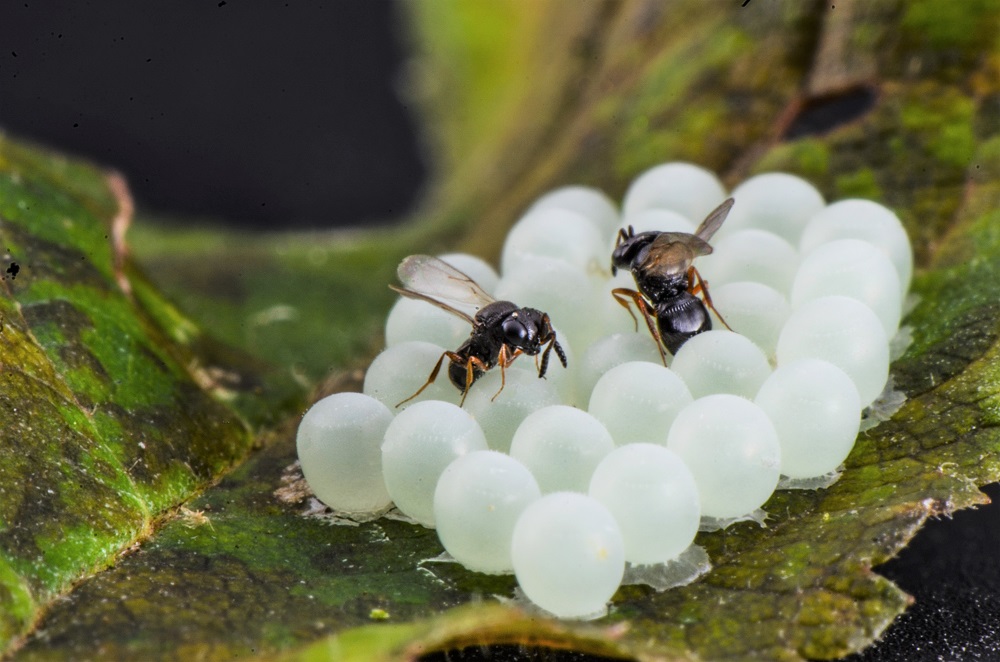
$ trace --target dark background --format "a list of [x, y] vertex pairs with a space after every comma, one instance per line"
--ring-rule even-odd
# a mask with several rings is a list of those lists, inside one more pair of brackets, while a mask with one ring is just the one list
[[[117, 168], [127, 175], [140, 208], [165, 216], [219, 220], [247, 228], [329, 227], [377, 222], [402, 216], [419, 193], [425, 174], [412, 115], [396, 92], [404, 57], [396, 7], [384, 1], [203, 2], [165, 3], [66, 0], [5, 2], [0, 7], [0, 128]], [[930, 523], [898, 558], [878, 569], [916, 597], [916, 604], [888, 630], [883, 641], [855, 660], [1000, 660], [1000, 508], [994, 505]], [[525, 650], [497, 648], [486, 659], [525, 658]], [[449, 659], [483, 659], [486, 652], [477, 648]], [[566, 653], [544, 653], [542, 659], [583, 659]], [[1000, 500], [1000, 489], [994, 484], [986, 492]]]
[[396, 93], [403, 56], [398, 8], [384, 1], [219, 2], [131, 2], [127, 0], [2, 0], [0, 10], [0, 129], [87, 157], [125, 172], [140, 209], [181, 217], [208, 217], [244, 227], [329, 227], [398, 218], [414, 203], [426, 171], [417, 146], [414, 118]]

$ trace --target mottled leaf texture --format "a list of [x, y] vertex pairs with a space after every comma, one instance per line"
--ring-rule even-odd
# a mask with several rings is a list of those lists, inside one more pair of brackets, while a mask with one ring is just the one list
[[[779, 491], [767, 504], [767, 527], [746, 523], [698, 536], [715, 568], [691, 586], [658, 593], [639, 585], [620, 588], [609, 616], [590, 623], [559, 622], [506, 605], [514, 579], [482, 576], [433, 559], [442, 551], [434, 532], [390, 518], [359, 524], [322, 517], [294, 476], [294, 418], [260, 437], [261, 450], [158, 527], [141, 547], [62, 595], [73, 580], [108, 565], [118, 551], [146, 534], [156, 513], [178, 502], [233, 461], [246, 444], [243, 429], [191, 376], [183, 329], [154, 292], [119, 270], [106, 222], [121, 210], [102, 176], [85, 167], [2, 144], [0, 211], [5, 248], [23, 271], [3, 284], [3, 433], [0, 625], [9, 650], [47, 608], [19, 653], [24, 659], [109, 658], [223, 659], [254, 654], [289, 660], [394, 660], [485, 646], [542, 648], [641, 660], [834, 658], [868, 646], [908, 604], [908, 596], [870, 569], [897, 553], [927, 519], [985, 502], [977, 486], [1000, 480], [1000, 64], [999, 2], [800, 2], [796, 0], [458, 3], [432, 0], [404, 5], [419, 63], [410, 90], [423, 106], [441, 173], [426, 214], [404, 232], [382, 237], [378, 254], [365, 242], [339, 249], [341, 259], [314, 270], [287, 268], [282, 288], [256, 306], [295, 306], [307, 300], [316, 270], [342, 284], [353, 266], [364, 265], [355, 293], [324, 308], [344, 348], [358, 349], [388, 305], [386, 294], [358, 306], [374, 273], [383, 287], [399, 255], [461, 246], [495, 258], [500, 238], [533, 197], [557, 184], [589, 183], [617, 196], [640, 170], [665, 160], [691, 160], [721, 172], [730, 186], [755, 172], [786, 170], [814, 180], [828, 198], [872, 197], [897, 210], [915, 244], [919, 302], [908, 318], [915, 341], [891, 372], [908, 400], [892, 420], [861, 436], [840, 481], [824, 491]], [[183, 258], [145, 248], [155, 273], [177, 297], [200, 301], [166, 273]], [[226, 303], [197, 313], [212, 328], [236, 326], [253, 311]], [[283, 336], [303, 347], [298, 363], [321, 362], [302, 340], [313, 330], [303, 324], [284, 327]], [[232, 242], [217, 241], [212, 262], [223, 280], [247, 284], [226, 268]], [[328, 390], [357, 386], [344, 353]], [[312, 237], [276, 249], [269, 260], [318, 248]]]
[[250, 436], [241, 418], [209, 392], [208, 376], [188, 346], [198, 332], [127, 266], [120, 239], [132, 208], [120, 177], [0, 139], [0, 237], [6, 270], [0, 289], [0, 589], [0, 638], [7, 646], [31, 628], [41, 609], [78, 579], [112, 563], [119, 552], [148, 535], [156, 517], [187, 498], [237, 460], [249, 446]]

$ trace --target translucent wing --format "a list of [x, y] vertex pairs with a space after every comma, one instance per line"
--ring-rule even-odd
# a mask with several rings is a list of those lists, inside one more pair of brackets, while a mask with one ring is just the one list
[[663, 232], [651, 243], [647, 254], [642, 264], [643, 268], [662, 274], [673, 274], [685, 272], [691, 265], [695, 258], [712, 253], [712, 247], [708, 242], [725, 220], [734, 203], [734, 198], [729, 198], [712, 211], [701, 224], [694, 234], [679, 232]]
[[404, 288], [389, 285], [392, 289], [407, 297], [426, 301], [461, 317], [472, 323], [475, 312], [496, 300], [467, 275], [438, 258], [427, 255], [413, 255], [404, 259], [397, 269], [397, 275]]
[[709, 214], [697, 229], [695, 234], [704, 241], [708, 242], [724, 222], [735, 202], [733, 198], [728, 198]]
[[699, 237], [688, 233], [670, 232], [660, 234], [650, 245], [646, 256], [642, 264], [643, 269], [664, 275], [682, 273], [688, 269], [695, 258], [712, 252], [711, 246]]

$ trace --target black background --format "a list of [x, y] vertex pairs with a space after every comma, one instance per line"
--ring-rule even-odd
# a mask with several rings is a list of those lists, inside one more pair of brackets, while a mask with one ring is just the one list
[[[3, 2], [0, 14], [0, 129], [94, 159], [126, 173], [141, 208], [166, 216], [215, 219], [248, 228], [327, 227], [371, 223], [402, 215], [417, 197], [425, 176], [413, 119], [396, 93], [403, 60], [397, 9], [387, 2], [218, 2], [155, 3], [116, 1]], [[931, 522], [898, 558], [878, 569], [916, 597], [916, 604], [888, 630], [882, 642], [851, 660], [1000, 660], [1000, 507], [993, 505]], [[452, 653], [450, 660], [529, 658], [524, 649], [497, 648], [492, 652], [477, 649]], [[536, 653], [542, 659], [583, 659], [570, 653]], [[995, 499], [1000, 497], [996, 484], [985, 490]]]
[[0, 10], [0, 129], [111, 165], [126, 174], [140, 208], [180, 217], [207, 217], [246, 227], [341, 226], [401, 217], [417, 195], [425, 174], [412, 116], [396, 94], [403, 53], [397, 29], [399, 9], [387, 2], [294, 0], [289, 2], [202, 1], [170, 2], [132, 2], [128, 0], [2, 0]]

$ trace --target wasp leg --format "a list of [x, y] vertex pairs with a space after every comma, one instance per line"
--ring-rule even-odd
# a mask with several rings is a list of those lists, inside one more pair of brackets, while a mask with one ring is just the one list
[[460, 401], [459, 406], [462, 407], [470, 389], [475, 380], [475, 368], [477, 367], [484, 372], [490, 368], [478, 358], [470, 356], [465, 363], [466, 367], [466, 382], [465, 387], [462, 392], [462, 396]]
[[508, 349], [509, 345], [504, 345], [501, 349], [500, 359], [498, 357], [498, 363], [507, 367], [519, 356], [524, 353], [522, 349], [518, 348], [512, 351]]
[[[544, 359], [544, 352], [534, 352], [536, 353], [527, 355], [535, 360], [535, 372], [539, 373], [539, 378], [545, 373], [541, 372], [545, 369], [545, 362], [543, 361], [541, 365], [538, 364], [538, 360], [539, 354], [542, 354], [542, 358]], [[528, 354], [523, 350], [518, 349], [518, 351], [524, 354]], [[506, 364], [510, 366], [510, 363]]]
[[694, 266], [691, 266], [688, 271], [688, 275], [689, 283], [693, 283], [697, 280], [697, 284], [689, 289], [690, 293], [694, 295], [701, 293], [706, 305], [719, 319], [723, 323], [725, 327], [731, 331], [733, 330], [714, 306], [708, 288], [708, 284], [701, 276]]
[[[464, 405], [464, 401], [475, 380], [474, 372], [474, 368], [477, 367], [484, 372], [488, 370], [489, 366], [476, 357], [470, 356], [466, 362], [466, 386], [462, 393], [462, 397], [459, 404], [460, 408]], [[501, 363], [501, 373], [503, 376], [503, 366]], [[462, 358], [458, 356], [458, 361], [461, 362]]]
[[499, 365], [501, 373], [501, 385], [497, 392], [491, 397], [491, 402], [495, 400], [505, 387], [505, 370], [518, 356], [522, 354], [522, 349], [514, 349], [509, 355], [508, 345], [501, 345], [497, 363]]
[[638, 331], [638, 321], [629, 304], [631, 300], [623, 297], [630, 297], [633, 301], [636, 296], [642, 296], [637, 292], [627, 288], [616, 288], [612, 291], [612, 295], [616, 302], [626, 310], [633, 319], [635, 326], [635, 331]]
[[444, 359], [448, 358], [453, 362], [460, 363], [464, 360], [461, 356], [451, 351], [445, 351], [438, 360], [431, 372], [427, 380], [414, 394], [395, 405], [396, 409], [397, 408], [420, 395], [427, 387], [435, 381], [438, 375]]
[[653, 338], [665, 367], [667, 363], [662, 341], [656, 327], [655, 322], [642, 295], [637, 291], [626, 288], [616, 288], [612, 290], [612, 294], [616, 301], [628, 310], [635, 320], [635, 317], [629, 306], [629, 300], [623, 297], [628, 297], [640, 311], [646, 323], [648, 330]]

